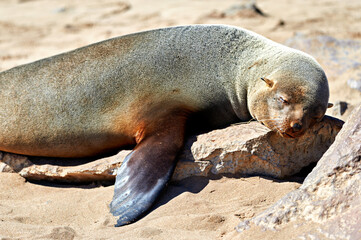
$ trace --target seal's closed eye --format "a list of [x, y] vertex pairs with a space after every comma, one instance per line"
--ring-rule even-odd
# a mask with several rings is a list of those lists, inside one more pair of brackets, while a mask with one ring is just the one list
[[262, 80], [266, 83], [268, 87], [272, 88], [274, 85], [274, 81], [271, 80], [267, 78], [261, 78], [261, 80]]
[[278, 99], [281, 103], [285, 104], [289, 104], [288, 99], [287, 101], [284, 97], [280, 96]]

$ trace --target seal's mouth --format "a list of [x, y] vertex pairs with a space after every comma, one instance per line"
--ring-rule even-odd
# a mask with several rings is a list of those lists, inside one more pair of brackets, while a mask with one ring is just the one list
[[296, 138], [296, 136], [293, 136], [285, 132], [284, 133], [280, 132], [279, 133], [280, 135], [285, 138]]
[[283, 132], [279, 131], [278, 132], [282, 137], [287, 138], [294, 138], [292, 139], [300, 137], [305, 133], [304, 131], [298, 132], [287, 131]]
[[270, 126], [262, 121], [259, 121], [261, 124], [267, 127], [273, 131], [278, 133], [281, 137], [286, 138], [290, 138], [294, 139], [299, 137], [303, 135], [305, 132], [306, 131], [302, 130], [296, 132], [291, 128], [286, 129], [286, 130], [278, 128], [274, 126]]

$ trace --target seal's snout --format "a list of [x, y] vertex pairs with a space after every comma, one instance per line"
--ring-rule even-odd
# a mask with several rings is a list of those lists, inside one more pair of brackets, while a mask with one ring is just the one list
[[292, 138], [296, 138], [302, 136], [304, 132], [304, 128], [302, 124], [303, 123], [297, 122], [293, 122], [288, 126], [290, 126], [282, 135], [283, 137]]
[[303, 135], [305, 131], [304, 131], [305, 129], [302, 123], [298, 121], [294, 121], [290, 123], [289, 123], [288, 127], [283, 131], [279, 131], [282, 137], [289, 138], [295, 138], [299, 137]]

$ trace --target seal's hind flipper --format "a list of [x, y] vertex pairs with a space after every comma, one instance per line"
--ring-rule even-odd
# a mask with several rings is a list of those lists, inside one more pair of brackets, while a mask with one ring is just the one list
[[[174, 164], [161, 176], [152, 176], [153, 172], [149, 168], [145, 169], [145, 167], [140, 164], [135, 167], [129, 167], [128, 165], [131, 158], [136, 155], [136, 152], [132, 152], [127, 156], [126, 160], [118, 170], [116, 180], [113, 199], [110, 205], [111, 213], [115, 216], [120, 216], [117, 222], [116, 226], [120, 226], [128, 224], [136, 220], [150, 208], [170, 178], [174, 168]], [[150, 167], [158, 167], [155, 165]]]
[[176, 162], [176, 156], [183, 143], [184, 135], [184, 124], [179, 122], [172, 121], [168, 126], [160, 125], [162, 130], [158, 131], [153, 134], [147, 134], [131, 153], [127, 157], [121, 166], [118, 170], [116, 180], [113, 199], [110, 205], [110, 211], [115, 216], [119, 216], [116, 227], [128, 224], [136, 220], [144, 214], [152, 205], [172, 175]]

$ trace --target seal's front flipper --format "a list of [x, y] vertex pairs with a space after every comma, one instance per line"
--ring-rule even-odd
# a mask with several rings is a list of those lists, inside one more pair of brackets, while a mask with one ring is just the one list
[[113, 199], [110, 205], [110, 211], [115, 216], [119, 216], [116, 227], [131, 223], [143, 215], [152, 205], [172, 175], [176, 162], [176, 156], [183, 144], [184, 134], [184, 123], [171, 121], [171, 124], [163, 125], [159, 125], [162, 129], [149, 134], [145, 133], [144, 138], [140, 141], [136, 147], [126, 158], [122, 165], [118, 170], [116, 180]]

